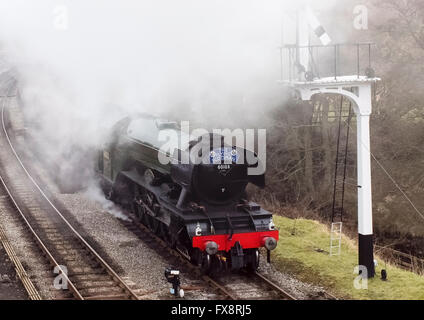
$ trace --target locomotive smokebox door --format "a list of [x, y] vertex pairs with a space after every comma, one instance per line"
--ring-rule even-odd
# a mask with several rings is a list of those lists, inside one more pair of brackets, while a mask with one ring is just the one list
[[244, 267], [244, 255], [242, 246], [241, 246], [239, 241], [237, 241], [233, 247], [231, 249], [231, 263], [232, 269], [238, 270]]

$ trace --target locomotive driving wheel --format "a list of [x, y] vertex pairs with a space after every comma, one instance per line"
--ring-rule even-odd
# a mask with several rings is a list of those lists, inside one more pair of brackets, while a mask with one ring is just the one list
[[113, 202], [114, 200], [114, 196], [113, 189], [112, 188], [108, 189], [105, 193], [105, 198], [108, 200]]
[[209, 274], [211, 270], [212, 260], [210, 255], [208, 254], [204, 254], [203, 257], [201, 264], [201, 269], [204, 274]]
[[148, 226], [151, 231], [156, 234], [159, 234], [159, 229], [160, 223], [156, 218], [152, 216], [147, 213], [146, 214], [147, 218]]
[[138, 186], [134, 186], [134, 191], [133, 208], [132, 206], [133, 212], [139, 220], [141, 222], [144, 224], [145, 224], [145, 219], [146, 209], [145, 209], [141, 199], [139, 187]]
[[209, 272], [209, 274], [214, 276], [219, 274], [224, 270], [225, 266], [222, 260], [217, 255], [213, 255], [211, 258], [211, 264]]
[[160, 237], [170, 245], [172, 241], [169, 231], [169, 229], [167, 225], [165, 223], [161, 222], [160, 221], [159, 229], [159, 233]]
[[254, 272], [258, 269], [260, 260], [260, 256], [259, 251], [258, 249], [251, 249], [247, 255], [248, 262], [247, 263], [247, 270], [250, 272]]
[[134, 209], [133, 208], [133, 203], [131, 197], [131, 186], [128, 182], [125, 177], [119, 176], [116, 179], [116, 180], [106, 196], [107, 199], [115, 202], [120, 204], [123, 208], [130, 210]]

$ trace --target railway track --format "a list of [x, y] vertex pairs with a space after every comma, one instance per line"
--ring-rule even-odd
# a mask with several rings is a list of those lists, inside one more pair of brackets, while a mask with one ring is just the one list
[[136, 235], [136, 236], [168, 261], [171, 265], [179, 267], [185, 271], [202, 279], [207, 284], [215, 289], [224, 299], [234, 300], [237, 298], [234, 296], [222, 286], [210, 277], [202, 274], [200, 270], [190, 263], [180, 252], [169, 247], [168, 243], [149, 230], [146, 226], [137, 221], [135, 216], [128, 212], [124, 212], [128, 219], [126, 220], [119, 220], [125, 228]]
[[192, 264], [184, 253], [176, 249], [171, 248], [167, 242], [155, 234], [147, 227], [138, 221], [138, 219], [131, 213], [124, 211], [128, 219], [120, 221], [125, 227], [153, 249], [167, 259], [174, 267], [177, 266], [185, 271], [185, 273], [196, 276], [215, 291], [222, 299], [229, 300], [258, 299], [272, 299], [295, 300], [297, 299], [285, 290], [258, 272], [251, 274], [246, 273], [232, 274], [219, 278], [203, 274], [200, 268]]
[[[68, 285], [68, 294], [59, 298], [92, 299], [139, 299], [136, 295], [75, 229], [49, 198], [28, 171], [15, 148], [8, 132], [5, 114], [7, 98], [5, 98], [1, 107], [1, 123], [2, 129], [0, 140], [3, 151], [0, 157], [0, 183], [4, 191], [8, 196], [16, 212], [27, 227], [29, 233], [43, 253], [52, 268]], [[201, 273], [200, 269], [190, 263], [185, 257], [183, 253], [173, 249], [163, 240], [151, 232], [147, 227], [138, 222], [120, 221], [129, 229], [136, 234], [146, 243], [154, 244], [163, 256], [165, 251], [169, 259], [173, 259], [175, 263], [183, 266], [193, 273], [199, 276], [206, 284], [214, 289], [223, 299], [234, 300], [249, 298], [249, 296], [243, 296], [240, 290], [236, 293], [231, 288], [237, 284], [239, 288], [243, 283], [255, 283], [254, 291], [268, 291], [259, 287], [270, 289], [275, 293], [271, 297], [294, 300], [295, 298], [278, 286], [258, 273], [251, 275], [240, 275], [224, 282]], [[135, 217], [131, 217], [131, 221], [136, 221]], [[252, 291], [245, 287], [243, 291]], [[8, 168], [4, 167], [7, 162]]]
[[[79, 233], [65, 217], [63, 213], [54, 205], [54, 200], [50, 199], [28, 171], [16, 150], [8, 133], [8, 129], [5, 117], [5, 109], [9, 100], [5, 97], [1, 106], [1, 125], [0, 144], [2, 152], [0, 154], [0, 186], [7, 195], [15, 212], [23, 222], [29, 234], [51, 266], [51, 276], [58, 280], [51, 284], [56, 287], [58, 293], [57, 297], [61, 299], [96, 300], [105, 299], [138, 299], [137, 295]], [[12, 89], [12, 85], [8, 90], [8, 96]]]
[[[25, 224], [29, 232], [45, 256], [49, 263], [68, 285], [67, 295], [60, 298], [88, 299], [138, 299], [137, 296], [77, 231], [54, 204], [27, 170], [14, 147], [11, 138], [8, 133], [4, 110], [8, 99], [4, 99], [1, 109], [2, 132], [0, 138], [0, 145], [4, 151], [8, 145], [9, 150], [2, 152], [0, 159], [0, 184], [8, 195], [17, 213]], [[138, 222], [137, 218], [126, 211], [129, 221], [120, 220], [125, 227], [137, 235], [141, 240], [149, 245], [169, 261], [176, 265], [186, 269], [191, 275], [195, 275], [211, 288], [223, 299], [233, 300], [252, 299], [273, 299], [296, 300], [295, 297], [259, 272], [251, 274], [245, 273], [220, 277], [218, 278], [202, 274], [200, 268], [191, 264], [183, 253], [170, 247], [168, 243], [152, 232], [149, 228]], [[10, 163], [9, 168], [4, 168], [4, 163]], [[326, 293], [328, 299], [336, 298]], [[5, 171], [12, 174], [6, 176]], [[13, 175], [13, 182], [9, 177]]]

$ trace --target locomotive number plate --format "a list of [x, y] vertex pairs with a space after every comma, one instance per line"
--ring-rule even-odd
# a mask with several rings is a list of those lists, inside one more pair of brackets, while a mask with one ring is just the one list
[[[210, 152], [210, 163], [213, 164], [223, 164], [228, 165], [233, 163], [237, 163], [238, 158], [238, 154], [237, 150], [230, 147], [225, 147], [218, 149], [214, 149], [214, 150]], [[229, 169], [224, 167], [221, 169]]]

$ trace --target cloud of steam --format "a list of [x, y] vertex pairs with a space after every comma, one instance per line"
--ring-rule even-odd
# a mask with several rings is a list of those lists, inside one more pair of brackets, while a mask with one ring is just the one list
[[279, 56], [277, 48], [280, 44], [283, 13], [293, 9], [297, 5], [287, 0], [221, 0], [209, 1], [187, 0], [87, 0], [42, 0], [38, 1], [20, 0], [1, 0], [0, 9], [4, 14], [0, 22], [0, 39], [4, 54], [19, 74], [22, 96], [34, 115], [44, 124], [44, 130], [50, 132], [54, 130], [56, 136], [91, 143], [97, 143], [99, 127], [108, 126], [124, 114], [139, 111], [170, 114], [201, 120], [214, 118], [219, 123], [235, 113], [242, 112], [244, 118], [255, 118], [267, 107], [274, 107], [279, 100], [279, 87], [276, 82], [279, 76]]
[[[20, 75], [23, 97], [47, 125], [46, 130], [50, 130], [50, 124], [56, 125], [60, 118], [64, 119], [59, 129], [55, 128], [59, 136], [69, 134], [68, 125], [94, 137], [98, 125], [113, 122], [122, 114], [137, 111], [153, 111], [157, 113], [182, 112], [204, 118], [205, 113], [221, 115], [224, 120], [231, 109], [245, 107], [249, 102], [249, 98], [271, 91], [278, 76], [278, 51], [282, 6], [280, 0], [258, 1], [231, 0], [207, 1], [184, 0], [180, 1], [165, 0], [153, 1], [126, 0], [122, 1], [110, 0], [36, 1], [9, 0], [2, 3], [1, 11], [7, 13], [0, 23], [2, 42], [7, 56]], [[54, 27], [62, 13], [66, 15], [67, 25], [65, 30]]]
[[39, 136], [43, 138], [44, 154], [63, 161], [63, 167], [73, 167], [74, 162], [86, 166], [75, 150], [84, 150], [96, 146], [104, 137], [104, 130], [126, 114], [138, 112], [147, 112], [185, 120], [195, 120], [196, 124], [211, 122], [222, 127], [238, 125], [243, 119], [252, 121], [282, 102], [281, 91], [276, 81], [279, 76], [279, 47], [281, 38], [282, 13], [293, 6], [290, 0], [218, 0], [210, 1], [188, 0], [18, 0], [1, 0], [0, 41], [2, 56], [16, 72], [27, 119], [36, 123]]
[[96, 184], [91, 183], [85, 188], [84, 193], [84, 195], [96, 202], [100, 203], [103, 209], [104, 210], [108, 212], [115, 217], [120, 219], [123, 220], [127, 221], [131, 218], [129, 218], [121, 212], [121, 208], [119, 208], [116, 204], [109, 200], [105, 199], [104, 195], [100, 190]]

